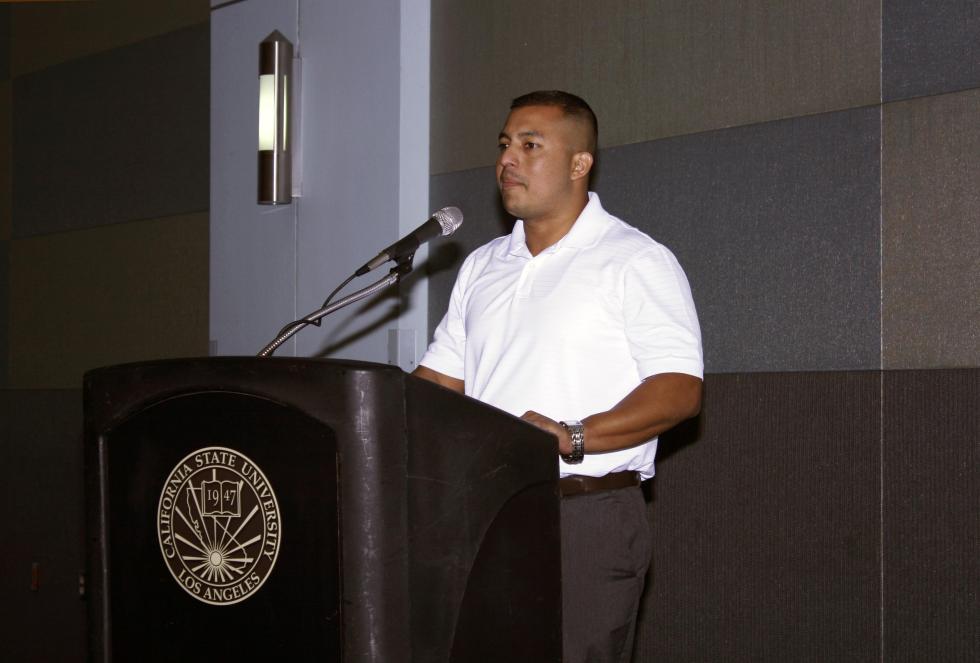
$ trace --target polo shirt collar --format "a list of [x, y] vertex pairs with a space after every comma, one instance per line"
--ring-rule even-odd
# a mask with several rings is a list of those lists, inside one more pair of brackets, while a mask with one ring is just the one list
[[[606, 215], [597, 194], [589, 191], [587, 204], [568, 233], [545, 252], [552, 252], [564, 247], [573, 248], [584, 248], [595, 244], [600, 237], [606, 225]], [[527, 247], [523, 220], [517, 220], [509, 238], [507, 254], [531, 258], [530, 252]]]

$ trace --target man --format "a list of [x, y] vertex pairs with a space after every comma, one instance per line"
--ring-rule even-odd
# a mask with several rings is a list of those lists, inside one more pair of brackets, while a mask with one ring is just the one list
[[702, 366], [699, 326], [686, 277], [671, 253], [652, 239], [604, 211], [597, 196], [589, 191], [589, 176], [595, 159], [598, 130], [595, 115], [583, 99], [561, 91], [540, 91], [516, 98], [499, 138], [496, 179], [505, 210], [518, 219], [511, 234], [488, 243], [471, 254], [460, 269], [447, 312], [415, 374], [515, 414], [558, 437], [561, 505], [563, 602], [563, 642], [565, 662], [630, 660], [636, 612], [651, 554], [651, 535], [639, 482], [653, 475], [657, 435], [700, 411]]

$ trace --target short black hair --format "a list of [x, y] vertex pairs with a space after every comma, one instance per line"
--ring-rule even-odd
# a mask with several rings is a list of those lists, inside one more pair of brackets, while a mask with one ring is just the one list
[[589, 144], [589, 151], [595, 156], [598, 143], [598, 124], [596, 116], [586, 101], [579, 96], [560, 90], [540, 90], [525, 94], [514, 99], [511, 104], [511, 110], [522, 107], [531, 106], [551, 106], [560, 108], [564, 115], [576, 118], [585, 121], [591, 129], [591, 134]]

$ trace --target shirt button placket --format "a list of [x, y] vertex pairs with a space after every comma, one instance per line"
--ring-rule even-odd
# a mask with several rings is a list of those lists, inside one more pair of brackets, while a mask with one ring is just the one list
[[536, 260], [532, 258], [525, 265], [518, 280], [517, 289], [517, 297], [522, 298], [530, 297], [537, 265]]

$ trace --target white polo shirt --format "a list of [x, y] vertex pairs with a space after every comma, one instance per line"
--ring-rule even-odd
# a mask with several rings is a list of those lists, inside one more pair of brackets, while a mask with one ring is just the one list
[[[460, 268], [446, 314], [420, 364], [465, 382], [465, 393], [517, 416], [531, 409], [558, 421], [579, 419], [612, 408], [644, 379], [659, 373], [674, 372], [703, 377], [703, 365], [699, 324], [687, 279], [671, 252], [645, 234], [604, 211], [596, 194], [589, 192], [589, 202], [569, 232], [559, 242], [533, 257], [527, 248], [522, 220], [517, 221], [511, 234], [492, 241], [471, 253]], [[615, 471], [636, 470], [646, 478], [653, 476], [657, 438], [634, 447], [600, 454], [587, 453], [582, 464], [569, 465], [559, 459], [561, 475], [601, 476]]]

